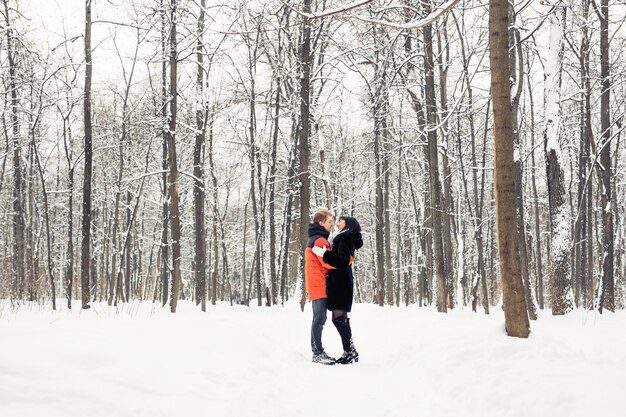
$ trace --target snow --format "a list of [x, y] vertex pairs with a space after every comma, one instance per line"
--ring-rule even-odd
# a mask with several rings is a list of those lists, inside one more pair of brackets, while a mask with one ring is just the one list
[[[0, 332], [3, 340], [0, 361], [0, 415], [9, 417], [104, 416], [154, 417], [203, 413], [215, 416], [309, 416], [332, 415], [369, 416], [552, 416], [625, 415], [622, 399], [623, 376], [626, 372], [626, 312], [607, 314], [578, 310], [562, 317], [554, 317], [544, 310], [533, 326], [529, 340], [505, 337], [502, 311], [496, 307], [490, 316], [457, 309], [443, 315], [430, 307], [384, 307], [356, 304], [351, 315], [355, 342], [361, 358], [359, 364], [327, 366], [311, 363], [309, 349], [310, 303], [303, 314], [295, 302], [283, 307], [209, 306], [206, 314], [187, 301], [180, 301], [177, 314], [150, 303], [122, 305], [117, 309], [96, 303], [92, 309], [53, 312], [41, 306], [13, 308], [0, 303]], [[337, 333], [329, 319], [322, 336], [328, 353], [338, 356], [342, 348]]]

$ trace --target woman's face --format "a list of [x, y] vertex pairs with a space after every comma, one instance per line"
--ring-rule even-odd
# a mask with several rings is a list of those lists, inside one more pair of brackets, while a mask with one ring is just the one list
[[337, 229], [340, 231], [342, 231], [345, 227], [346, 224], [344, 219], [340, 219], [337, 223]]

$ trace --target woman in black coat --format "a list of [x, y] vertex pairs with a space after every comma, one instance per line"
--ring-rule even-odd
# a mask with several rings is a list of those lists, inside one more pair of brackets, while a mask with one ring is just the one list
[[346, 364], [358, 361], [359, 354], [354, 347], [348, 314], [351, 310], [353, 300], [354, 282], [352, 266], [356, 249], [360, 249], [363, 245], [360, 225], [355, 218], [342, 215], [337, 223], [338, 233], [332, 238], [331, 249], [317, 254], [323, 257], [323, 261], [337, 269], [329, 270], [327, 282], [328, 309], [332, 311], [332, 320], [341, 337], [344, 353], [336, 362]]

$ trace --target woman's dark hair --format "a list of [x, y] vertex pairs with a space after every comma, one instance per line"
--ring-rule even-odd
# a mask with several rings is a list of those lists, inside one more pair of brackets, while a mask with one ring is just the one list
[[353, 234], [356, 234], [361, 232], [361, 227], [359, 223], [354, 217], [345, 216], [341, 216], [340, 215], [339, 220], [344, 220], [345, 222], [345, 229], [349, 229]]

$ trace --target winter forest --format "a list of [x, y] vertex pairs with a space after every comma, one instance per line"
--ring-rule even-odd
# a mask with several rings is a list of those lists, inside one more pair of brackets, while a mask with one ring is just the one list
[[113, 305], [139, 300], [161, 303], [175, 313], [178, 300], [192, 300], [204, 311], [209, 303], [280, 305], [294, 299], [305, 306], [301, 255], [312, 213], [320, 207], [359, 218], [366, 238], [355, 264], [355, 301], [364, 304], [434, 306], [440, 313], [463, 306], [484, 314], [503, 304], [509, 334], [525, 336], [539, 309], [559, 316], [577, 308], [615, 311], [624, 308], [624, 145], [621, 140], [626, 102], [625, 5], [610, 0], [469, 0], [427, 1], [269, 0], [241, 1], [207, 0], [60, 1], [2, 0], [0, 30], [2, 125], [0, 152], [0, 299], [84, 308], [97, 301]]

